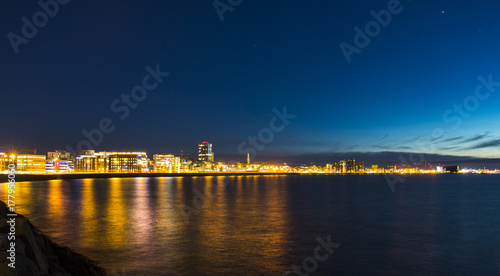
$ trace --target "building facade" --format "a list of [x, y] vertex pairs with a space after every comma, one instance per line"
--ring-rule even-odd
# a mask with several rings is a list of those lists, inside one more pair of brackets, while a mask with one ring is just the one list
[[44, 155], [26, 154], [22, 154], [15, 157], [16, 161], [16, 170], [20, 172], [45, 172], [46, 170], [46, 156]]
[[180, 173], [181, 165], [180, 161], [180, 157], [175, 157], [174, 155], [168, 154], [156, 154], [153, 156], [154, 172], [161, 173]]
[[74, 161], [74, 172], [94, 172], [103, 173], [108, 172], [108, 159], [105, 153], [101, 152], [96, 154], [94, 150], [86, 150], [81, 153], [76, 155]]
[[74, 164], [72, 159], [70, 153], [64, 150], [55, 150], [57, 151], [49, 152], [47, 153], [46, 168], [46, 172], [58, 173], [71, 172], [72, 172], [74, 168]]
[[92, 150], [87, 150], [75, 156], [74, 169], [77, 172], [88, 172], [103, 173], [107, 172], [126, 173], [149, 172], [150, 161], [145, 152], [96, 152]]
[[357, 166], [357, 171], [360, 172], [365, 172], [365, 168], [364, 161], [362, 161], [358, 163]]
[[12, 163], [10, 163], [10, 159], [9, 157], [6, 153], [0, 152], [0, 172], [3, 172], [8, 170], [8, 165]]
[[353, 158], [354, 159], [349, 159], [347, 163], [347, 172], [349, 173], [353, 173], [357, 171], [356, 168], [355, 159]]
[[108, 156], [109, 160], [109, 172], [126, 173], [132, 173], [139, 172], [138, 161], [138, 159], [136, 154], [122, 154], [119, 153], [115, 154], [111, 154]]
[[338, 166], [338, 172], [341, 173], [346, 173], [347, 171], [347, 165], [345, 160], [340, 160]]
[[212, 149], [212, 144], [211, 144], [207, 142], [202, 142], [202, 143], [198, 145], [198, 161], [207, 162], [214, 162], [214, 155]]

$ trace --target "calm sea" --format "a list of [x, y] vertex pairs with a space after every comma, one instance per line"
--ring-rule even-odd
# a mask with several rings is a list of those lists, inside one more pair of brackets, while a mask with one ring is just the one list
[[[16, 193], [17, 211], [25, 215], [41, 230], [55, 241], [95, 260], [115, 275], [282, 275], [294, 266], [298, 273], [314, 275], [500, 275], [500, 175], [462, 175], [408, 176], [391, 191], [384, 175], [352, 175], [338, 176], [316, 175], [281, 176], [185, 177], [64, 180], [18, 183]], [[1, 199], [6, 200], [6, 183], [0, 186]]]

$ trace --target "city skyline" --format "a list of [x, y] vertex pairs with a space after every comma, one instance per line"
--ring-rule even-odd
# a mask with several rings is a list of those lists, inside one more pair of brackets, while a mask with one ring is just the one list
[[[4, 113], [15, 114], [15, 123], [5, 120], [0, 123], [0, 144], [23, 148], [36, 146], [45, 152], [54, 148], [74, 148], [104, 122], [107, 132], [95, 147], [116, 150], [132, 148], [150, 152], [173, 152], [198, 142], [198, 136], [219, 145], [219, 156], [239, 156], [238, 145], [259, 134], [282, 109], [296, 116], [257, 154], [257, 158], [287, 159], [296, 156], [319, 156], [318, 161], [335, 153], [357, 153], [376, 154], [380, 152], [417, 153], [490, 158], [499, 158], [500, 132], [493, 127], [499, 118], [497, 89], [500, 78], [498, 48], [500, 44], [495, 9], [485, 9], [472, 3], [441, 2], [424, 4], [417, 1], [360, 1], [348, 4], [322, 3], [321, 7], [291, 3], [285, 7], [274, 3], [245, 2], [221, 18], [211, 3], [200, 2], [193, 10], [193, 4], [156, 2], [140, 7], [127, 3], [113, 1], [92, 6], [74, 2], [58, 5], [58, 12], [43, 26], [27, 41], [16, 46], [6, 36], [0, 48], [5, 54], [1, 88], [10, 102], [23, 103], [6, 105]], [[13, 2], [5, 4], [1, 29], [4, 34], [23, 35], [23, 26], [33, 24], [33, 15], [45, 8], [35, 3], [21, 6]], [[498, 2], [486, 1], [487, 6], [498, 7]], [[345, 46], [356, 52], [346, 55]], [[296, 21], [296, 14], [301, 14], [302, 20]]]
[[130, 150], [121, 151], [85, 150], [71, 153], [65, 150], [53, 150], [42, 156], [36, 149], [30, 150], [19, 150], [12, 148], [0, 147], [4, 152], [0, 151], [0, 171], [7, 171], [8, 164], [14, 164], [19, 172], [68, 173], [88, 172], [103, 173], [146, 173], [155, 172], [169, 173], [243, 171], [266, 172], [301, 172], [340, 173], [364, 173], [368, 172], [385, 173], [392, 172], [409, 173], [434, 171], [442, 172], [444, 167], [461, 167], [458, 165], [465, 165], [464, 173], [483, 169], [488, 172], [492, 171], [497, 172], [498, 159], [485, 160], [479, 159], [445, 160], [434, 159], [427, 155], [410, 153], [407, 160], [404, 155], [399, 155], [394, 162], [385, 162], [381, 160], [369, 159], [365, 167], [365, 159], [360, 160], [355, 156], [332, 158], [323, 163], [313, 162], [302, 162], [296, 163], [288, 161], [277, 162], [270, 160], [259, 160], [251, 159], [251, 154], [247, 153], [246, 160], [238, 159], [234, 160], [215, 160], [215, 154], [212, 143], [205, 141], [198, 144], [198, 152], [195, 156], [183, 151], [172, 153], [165, 152], [159, 153], [150, 153]]

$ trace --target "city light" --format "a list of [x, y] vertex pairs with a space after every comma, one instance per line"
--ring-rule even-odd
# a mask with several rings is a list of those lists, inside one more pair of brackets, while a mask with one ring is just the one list
[[459, 173], [476, 174], [498, 174], [499, 170], [465, 168], [461, 169], [457, 166], [447, 166], [437, 162], [433, 164], [426, 161], [421, 164], [413, 163], [389, 166], [384, 168], [374, 164], [365, 167], [365, 161], [356, 162], [355, 158], [340, 160], [336, 163], [328, 163], [323, 166], [315, 165], [307, 165], [293, 166], [286, 164], [272, 164], [265, 162], [251, 162], [248, 153], [245, 161], [234, 163], [228, 163], [214, 160], [213, 145], [207, 142], [198, 143], [198, 158], [185, 157], [182, 150], [180, 155], [166, 153], [162, 154], [153, 154], [153, 159], [149, 158], [147, 153], [135, 151], [114, 152], [87, 150], [73, 154], [63, 150], [49, 151], [47, 155], [31, 154], [10, 154], [0, 153], [0, 172], [7, 173], [9, 164], [14, 163], [19, 173], [45, 174], [117, 173], [153, 173], [162, 174], [199, 173], [265, 173], [300, 174], [365, 174], [369, 175], [384, 174], [402, 174], [406, 175], [417, 174]]

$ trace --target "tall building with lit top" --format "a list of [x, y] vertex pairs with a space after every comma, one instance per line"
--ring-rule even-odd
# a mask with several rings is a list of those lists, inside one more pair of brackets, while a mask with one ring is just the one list
[[352, 173], [356, 172], [356, 167], [355, 160], [354, 158], [349, 160], [348, 159], [347, 167], [347, 171], [348, 173]]
[[211, 144], [207, 142], [202, 142], [202, 143], [198, 145], [198, 159], [199, 161], [208, 162], [214, 162], [214, 155], [212, 149], [212, 144]]

